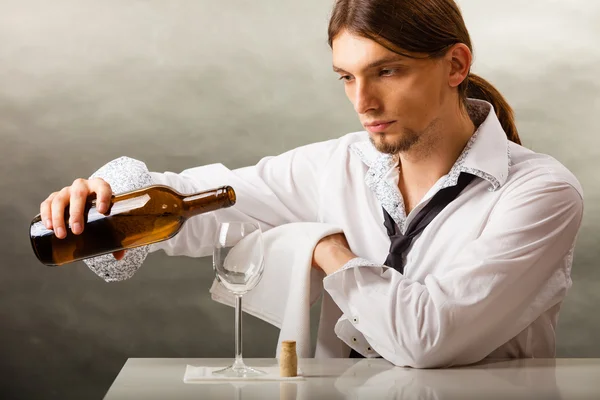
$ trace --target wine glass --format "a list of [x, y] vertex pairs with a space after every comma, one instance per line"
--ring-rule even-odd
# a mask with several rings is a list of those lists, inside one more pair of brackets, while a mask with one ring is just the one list
[[261, 278], [264, 268], [264, 254], [262, 232], [258, 224], [250, 222], [234, 222], [218, 222], [213, 253], [213, 267], [218, 281], [229, 291], [235, 295], [235, 361], [231, 366], [212, 372], [229, 377], [250, 377], [263, 375], [265, 372], [246, 366], [242, 358], [242, 295], [256, 287]]

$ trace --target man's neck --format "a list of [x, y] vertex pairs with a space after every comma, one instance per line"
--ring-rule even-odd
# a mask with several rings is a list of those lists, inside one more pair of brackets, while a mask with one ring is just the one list
[[471, 137], [475, 130], [475, 125], [467, 113], [458, 111], [450, 114], [437, 120], [429, 132], [425, 133], [419, 142], [414, 145], [410, 150], [399, 154], [400, 171], [399, 188], [404, 198], [407, 214], [412, 209], [438, 180], [449, 172]]

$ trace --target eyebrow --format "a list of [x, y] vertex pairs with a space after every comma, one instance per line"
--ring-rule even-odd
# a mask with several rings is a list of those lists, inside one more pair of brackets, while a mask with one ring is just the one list
[[[367, 65], [364, 69], [365, 70], [371, 69], [388, 63], [403, 61], [403, 57], [399, 56], [389, 56], [384, 58], [383, 58], [373, 62]], [[340, 73], [338, 72], [349, 73], [343, 69], [333, 65], [333, 71]]]

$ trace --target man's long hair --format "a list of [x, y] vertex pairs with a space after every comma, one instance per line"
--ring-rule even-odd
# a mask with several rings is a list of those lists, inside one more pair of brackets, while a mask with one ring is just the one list
[[[459, 8], [453, 0], [336, 0], [328, 27], [328, 40], [331, 47], [334, 39], [342, 30], [374, 40], [391, 51], [415, 59], [414, 53], [424, 54], [433, 59], [442, 57], [450, 47], [457, 43], [463, 43], [473, 51], [470, 37]], [[484, 100], [492, 104], [508, 139], [516, 143], [521, 144], [514, 120], [513, 110], [495, 87], [479, 76], [469, 73], [468, 77], [459, 85], [458, 90], [462, 105], [466, 108], [466, 98], [474, 98]]]

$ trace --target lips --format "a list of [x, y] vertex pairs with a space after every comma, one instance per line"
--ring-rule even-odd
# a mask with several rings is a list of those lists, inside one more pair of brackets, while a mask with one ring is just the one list
[[378, 133], [383, 132], [389, 128], [396, 121], [375, 121], [371, 123], [368, 123], [364, 125], [367, 130], [371, 132]]

